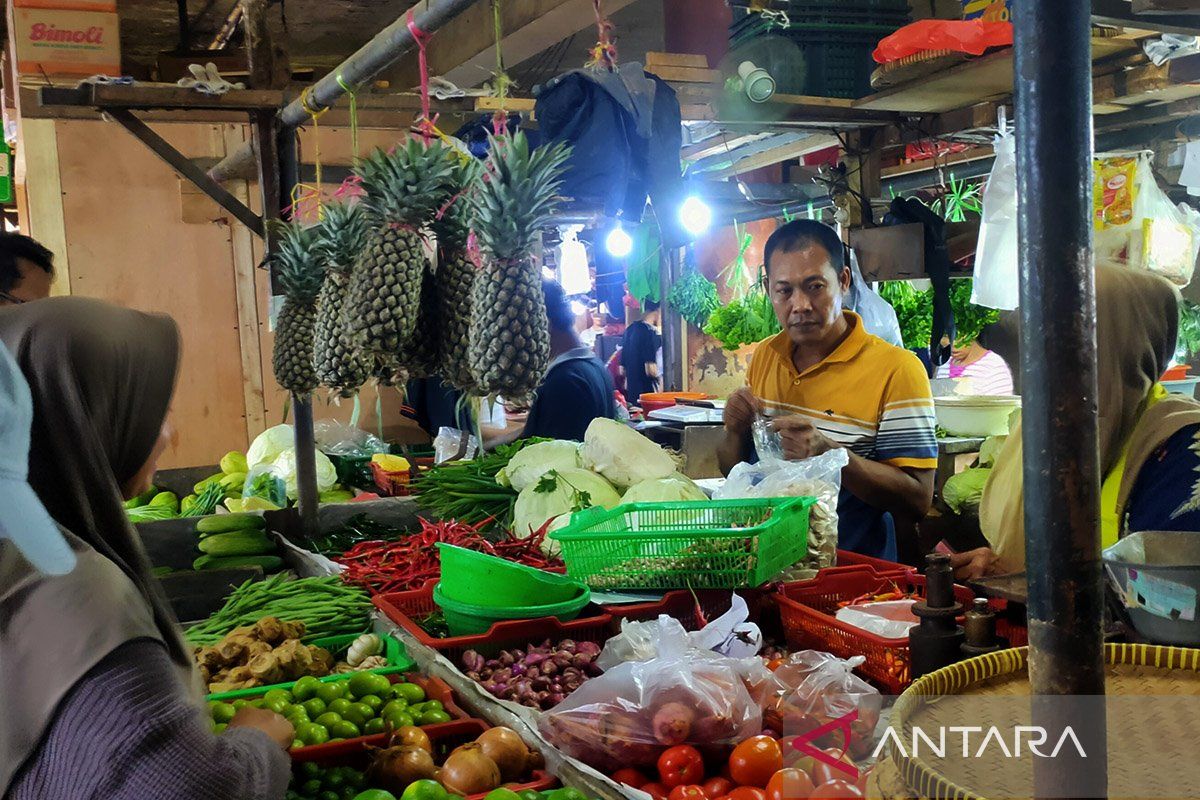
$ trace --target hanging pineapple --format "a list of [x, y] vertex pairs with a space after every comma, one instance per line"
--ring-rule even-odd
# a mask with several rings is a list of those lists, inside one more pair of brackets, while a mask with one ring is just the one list
[[431, 224], [438, 240], [439, 252], [437, 279], [439, 310], [442, 327], [440, 374], [445, 381], [459, 390], [470, 392], [475, 387], [469, 357], [471, 314], [471, 293], [476, 267], [468, 255], [467, 246], [472, 216], [469, 195], [482, 170], [480, 162], [473, 158], [458, 158], [453, 180], [455, 195], [443, 214]]
[[279, 385], [297, 395], [308, 395], [319, 385], [314, 365], [313, 339], [317, 313], [317, 298], [321, 288], [324, 269], [316, 248], [318, 237], [317, 228], [304, 226], [296, 222], [277, 223], [272, 228], [278, 239], [278, 246], [272, 257], [272, 265], [283, 289], [285, 298], [276, 320], [272, 362], [274, 374]]
[[530, 150], [526, 137], [520, 131], [490, 138], [490, 152], [485, 164], [486, 177], [477, 183], [471, 201], [474, 228], [485, 260], [472, 285], [472, 321], [470, 329], [470, 363], [476, 383], [475, 392], [485, 395], [499, 394], [517, 402], [528, 401], [544, 375], [549, 359], [549, 332], [539, 267], [534, 262], [534, 247], [555, 207], [554, 197], [570, 150], [562, 143]]
[[369, 376], [369, 362], [356, 350], [343, 322], [343, 311], [348, 298], [353, 266], [368, 242], [371, 228], [367, 215], [359, 206], [346, 203], [333, 203], [324, 207], [319, 230], [318, 248], [325, 263], [325, 277], [318, 298], [314, 345], [316, 375], [321, 384], [335, 391], [342, 397], [352, 397]]
[[358, 162], [355, 171], [366, 194], [360, 202], [372, 216], [375, 229], [353, 273], [350, 302], [345, 308], [345, 318], [363, 355], [375, 358], [374, 375], [394, 378], [400, 350], [413, 334], [417, 319], [423, 275], [428, 267], [420, 232], [446, 198], [452, 163], [446, 158], [443, 145], [435, 141], [427, 146], [415, 138], [389, 152], [378, 149]]

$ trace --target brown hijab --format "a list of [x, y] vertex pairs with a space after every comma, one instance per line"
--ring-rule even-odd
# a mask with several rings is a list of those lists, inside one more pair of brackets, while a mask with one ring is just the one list
[[[1147, 396], [1173, 358], [1178, 332], [1178, 291], [1166, 280], [1151, 273], [1110, 264], [1097, 264], [1096, 275], [1099, 451], [1102, 480], [1111, 472], [1129, 445], [1116, 509], [1118, 521], [1124, 518], [1124, 506], [1140, 469], [1153, 452], [1175, 432], [1188, 425], [1200, 423], [1200, 403], [1174, 394], [1147, 408]], [[1021, 425], [1017, 424], [1002, 449], [984, 490], [980, 511], [981, 528], [1000, 559], [995, 568], [1002, 572], [1022, 571], [1025, 566]]]
[[169, 407], [178, 366], [179, 338], [174, 321], [85, 298], [54, 298], [0, 310], [0, 344], [7, 345], [30, 386], [34, 408], [28, 480], [78, 556], [77, 568], [64, 576], [47, 576], [35, 571], [11, 544], [0, 542], [0, 709], [0, 796], [7, 791], [22, 764], [36, 752], [60, 702], [85, 674], [121, 644], [143, 637], [162, 641], [185, 677], [191, 674], [191, 658], [176, 621], [151, 572], [147, 558], [123, 508], [120, 486], [134, 476], [152, 452]]

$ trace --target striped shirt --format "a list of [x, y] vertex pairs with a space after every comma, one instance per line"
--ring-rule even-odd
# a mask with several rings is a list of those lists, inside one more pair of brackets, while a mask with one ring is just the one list
[[[850, 333], [827, 358], [799, 373], [792, 362], [792, 344], [786, 331], [757, 345], [747, 377], [752, 392], [764, 402], [768, 415], [798, 415], [807, 418], [821, 433], [861, 457], [899, 467], [933, 469], [937, 462], [934, 410], [928, 378], [919, 360], [911, 353], [866, 332], [859, 316], [846, 310]], [[892, 517], [843, 490], [839, 502], [839, 547], [894, 560], [896, 552]]]
[[936, 376], [940, 379], [950, 378], [963, 380], [968, 385], [959, 387], [958, 394], [981, 395], [1013, 395], [1013, 380], [1011, 372], [1004, 360], [994, 352], [987, 350], [981, 358], [965, 366], [950, 361], [939, 367]]

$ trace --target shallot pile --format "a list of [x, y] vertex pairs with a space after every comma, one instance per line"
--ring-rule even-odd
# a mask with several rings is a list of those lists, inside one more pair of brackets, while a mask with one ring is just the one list
[[594, 664], [601, 648], [593, 642], [564, 640], [553, 646], [548, 638], [539, 646], [502, 650], [494, 659], [487, 659], [472, 649], [462, 655], [462, 666], [468, 677], [478, 682], [495, 697], [513, 701], [532, 708], [546, 710], [554, 707], [589, 678], [601, 675], [601, 670]]

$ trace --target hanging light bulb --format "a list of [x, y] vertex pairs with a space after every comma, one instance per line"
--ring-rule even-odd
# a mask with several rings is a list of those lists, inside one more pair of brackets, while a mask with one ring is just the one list
[[632, 252], [633, 246], [633, 241], [629, 234], [623, 230], [620, 222], [616, 221], [614, 226], [608, 234], [605, 241], [605, 246], [609, 254], [617, 258], [623, 258], [628, 256]]
[[702, 234], [710, 227], [712, 220], [712, 212], [709, 206], [697, 196], [692, 195], [686, 198], [680, 208], [679, 214], [680, 222], [684, 229], [694, 236]]

